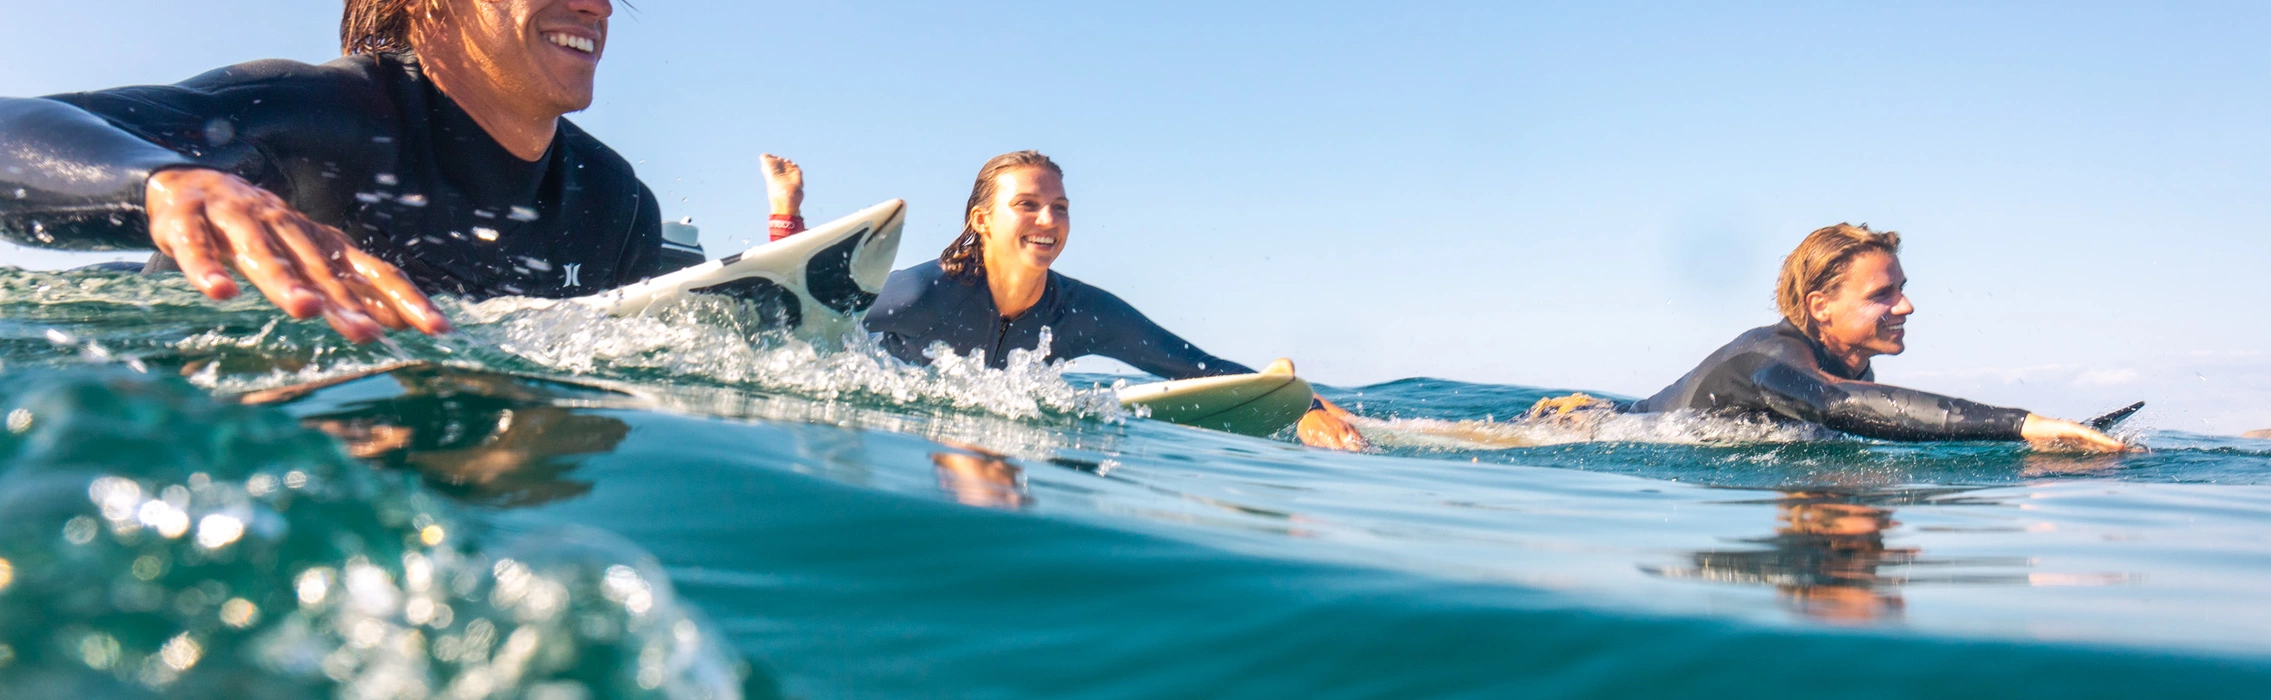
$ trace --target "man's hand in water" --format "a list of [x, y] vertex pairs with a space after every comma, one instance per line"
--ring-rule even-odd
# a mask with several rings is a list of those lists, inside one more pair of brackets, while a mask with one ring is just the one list
[[800, 167], [792, 161], [769, 154], [761, 154], [761, 164], [772, 215], [785, 216], [801, 216], [801, 201], [804, 196], [803, 179]]
[[1303, 443], [1310, 446], [1347, 451], [1358, 451], [1369, 449], [1371, 445], [1354, 427], [1348, 420], [1351, 414], [1337, 406], [1319, 399], [1320, 408], [1314, 408], [1306, 413], [1297, 424], [1297, 434]]
[[2125, 444], [2101, 432], [2075, 422], [2032, 414], [2028, 414], [2022, 428], [2022, 438], [2038, 450], [2057, 451], [2116, 452], [2128, 449]]
[[339, 230], [310, 220], [277, 196], [229, 173], [200, 168], [164, 170], [149, 178], [145, 200], [152, 240], [158, 250], [177, 262], [192, 285], [214, 299], [230, 299], [240, 291], [226, 269], [233, 268], [250, 280], [272, 303], [296, 319], [322, 315], [334, 329], [355, 343], [377, 340], [385, 330], [412, 327], [433, 335], [451, 330], [449, 321], [398, 269], [353, 247]]

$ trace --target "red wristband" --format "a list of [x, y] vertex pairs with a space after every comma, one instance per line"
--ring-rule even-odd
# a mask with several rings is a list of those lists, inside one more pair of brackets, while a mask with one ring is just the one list
[[771, 241], [777, 241], [804, 231], [805, 223], [801, 216], [779, 215], [775, 214], [769, 217], [768, 227]]

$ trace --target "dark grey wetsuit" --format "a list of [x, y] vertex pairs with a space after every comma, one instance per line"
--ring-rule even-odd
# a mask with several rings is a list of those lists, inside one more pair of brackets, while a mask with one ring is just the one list
[[1872, 367], [1852, 375], [1793, 324], [1786, 322], [1750, 330], [1706, 358], [1699, 366], [1652, 397], [1624, 408], [1637, 412], [1665, 412], [1683, 409], [1772, 415], [1781, 419], [1820, 424], [1846, 433], [1887, 440], [2018, 440], [2028, 411], [1990, 406], [1952, 397], [1874, 383]]
[[33, 99], [0, 97], [0, 236], [29, 245], [79, 249], [151, 249], [143, 203], [147, 178], [164, 169], [198, 166], [231, 172], [277, 195], [311, 218], [343, 230], [358, 247], [399, 267], [426, 293], [450, 293], [476, 298], [503, 295], [563, 297], [594, 293], [702, 260], [699, 249], [664, 245], [657, 201], [620, 156], [567, 120], [560, 120], [551, 147], [536, 163], [517, 159], [427, 79], [413, 55], [351, 55], [318, 66], [283, 60], [256, 61], [216, 70], [175, 85], [130, 87]]
[[943, 342], [960, 354], [983, 349], [988, 367], [1006, 367], [1008, 350], [1036, 348], [1042, 328], [1049, 328], [1052, 336], [1051, 357], [1069, 359], [1089, 355], [1109, 356], [1157, 376], [1174, 379], [1254, 372], [1251, 368], [1210, 355], [1156, 324], [1115, 295], [1059, 273], [1049, 272], [1041, 301], [1014, 319], [1003, 319], [984, 280], [951, 278], [935, 260], [892, 273], [865, 320], [866, 329], [880, 333], [883, 346], [893, 355], [908, 362], [928, 364], [922, 352], [935, 342]]

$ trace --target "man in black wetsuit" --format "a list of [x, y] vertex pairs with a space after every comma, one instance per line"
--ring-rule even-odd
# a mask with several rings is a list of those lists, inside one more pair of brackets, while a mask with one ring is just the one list
[[[1654, 396], [1619, 409], [1637, 412], [1688, 410], [1764, 415], [1816, 424], [1855, 435], [1890, 440], [2025, 440], [2040, 446], [2116, 452], [2125, 446], [2097, 430], [2069, 421], [1874, 382], [1872, 356], [1901, 354], [1905, 348], [1905, 320], [1915, 309], [1903, 292], [1906, 280], [1897, 258], [1899, 234], [1840, 224], [1815, 231], [1786, 259], [1777, 284], [1777, 301], [1784, 321], [1748, 331], [1705, 359], [1702, 364]], [[1549, 399], [1533, 410], [1533, 416], [1567, 406]]]
[[594, 293], [702, 260], [699, 248], [665, 245], [656, 198], [621, 157], [561, 116], [588, 107], [612, 9], [609, 0], [347, 0], [340, 30], [345, 57], [317, 66], [282, 60], [257, 61], [217, 70], [174, 85], [121, 88], [36, 99], [0, 98], [0, 235], [28, 245], [84, 249], [157, 249], [151, 269], [179, 267], [198, 290], [222, 300], [239, 292], [226, 270], [234, 269], [295, 319], [321, 315], [344, 336], [363, 343], [394, 327], [445, 333], [451, 326], [425, 295], [570, 297]]

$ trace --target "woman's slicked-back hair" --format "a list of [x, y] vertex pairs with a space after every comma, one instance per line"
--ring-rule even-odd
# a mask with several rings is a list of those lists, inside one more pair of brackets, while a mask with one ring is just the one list
[[972, 279], [983, 275], [984, 267], [983, 241], [974, 226], [977, 210], [991, 205], [998, 193], [997, 179], [1001, 174], [1019, 168], [1042, 168], [1062, 179], [1063, 170], [1047, 156], [1033, 150], [1023, 150], [995, 156], [982, 167], [978, 174], [965, 210], [965, 226], [961, 234], [942, 253], [939, 259], [943, 271], [951, 278]]
[[430, 18], [442, 10], [442, 0], [344, 0], [340, 31], [342, 54], [353, 55], [409, 52], [413, 49], [410, 40], [413, 15], [422, 11]]
[[1785, 259], [1778, 277], [1775, 294], [1778, 309], [1784, 318], [1813, 338], [1819, 332], [1808, 310], [1807, 295], [1814, 292], [1829, 292], [1841, 283], [1853, 260], [1864, 253], [1873, 252], [1897, 255], [1900, 245], [1900, 235], [1894, 231], [1874, 232], [1865, 224], [1857, 226], [1841, 223], [1813, 231]]

